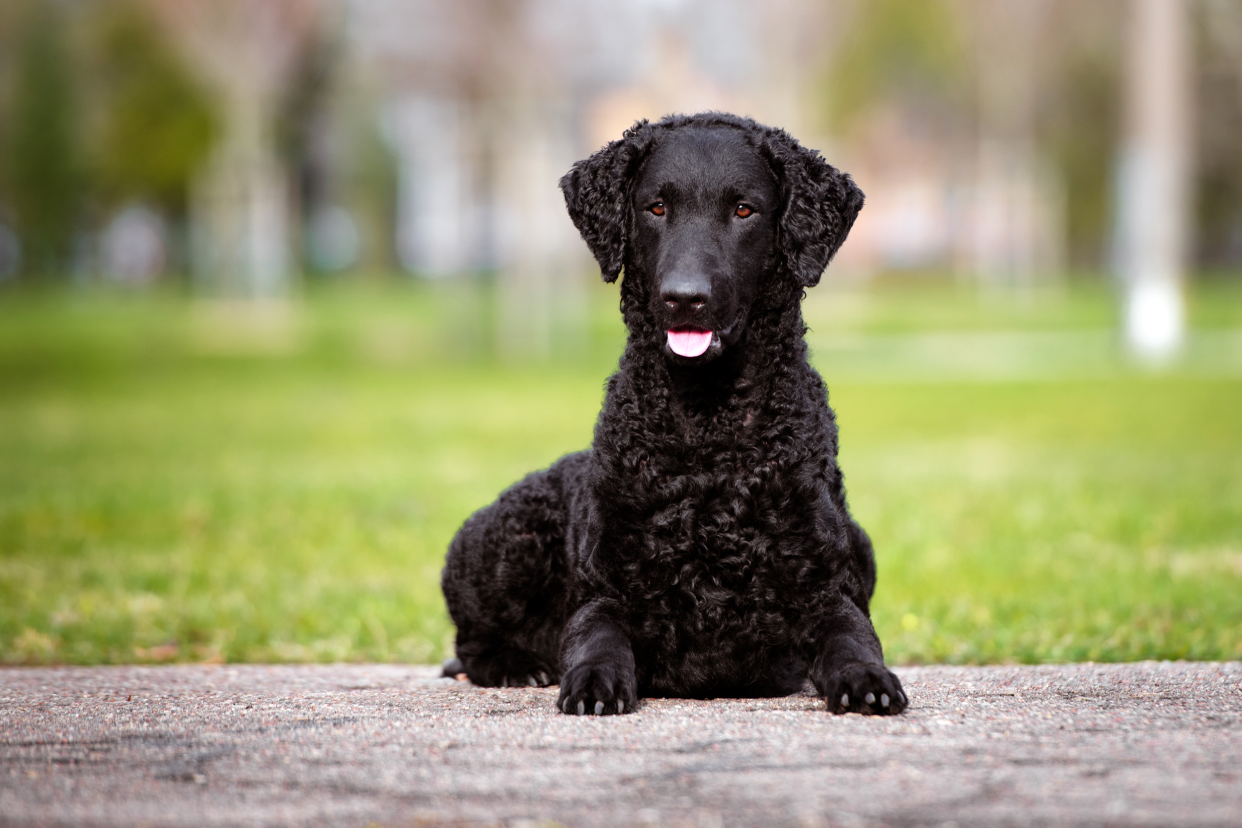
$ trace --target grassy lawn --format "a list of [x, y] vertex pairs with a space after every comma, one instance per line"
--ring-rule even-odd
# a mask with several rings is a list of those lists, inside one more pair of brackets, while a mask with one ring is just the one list
[[[437, 582], [447, 542], [463, 519], [524, 473], [588, 444], [602, 389], [622, 343], [614, 288], [591, 289], [573, 355], [541, 366], [500, 364], [489, 357], [492, 304], [485, 290], [467, 285], [376, 285], [311, 290], [292, 315], [253, 319], [162, 295], [0, 293], [0, 661], [11, 663], [114, 663], [144, 661], [439, 660], [452, 641]], [[1242, 325], [1242, 289], [1211, 282], [1192, 293], [1191, 315], [1208, 361], [1146, 374], [1101, 351], [1086, 372], [1070, 370], [1079, 342], [1111, 343], [1115, 302], [1104, 286], [1065, 288], [1028, 297], [980, 297], [967, 288], [932, 282], [818, 290], [807, 302], [812, 341], [842, 425], [842, 455], [853, 511], [875, 540], [881, 573], [873, 613], [890, 660], [897, 663], [1242, 658], [1242, 374], [1221, 350]], [[979, 376], [930, 363], [906, 370], [928, 341], [971, 350], [1001, 342], [1018, 353], [1013, 370], [986, 365]], [[1029, 368], [1060, 342], [1055, 371]]]

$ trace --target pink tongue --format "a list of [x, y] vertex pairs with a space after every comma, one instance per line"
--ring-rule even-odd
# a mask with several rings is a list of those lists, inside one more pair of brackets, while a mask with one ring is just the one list
[[696, 357], [703, 354], [711, 344], [712, 338], [712, 331], [680, 330], [668, 330], [668, 343], [671, 350], [678, 355], [685, 357]]

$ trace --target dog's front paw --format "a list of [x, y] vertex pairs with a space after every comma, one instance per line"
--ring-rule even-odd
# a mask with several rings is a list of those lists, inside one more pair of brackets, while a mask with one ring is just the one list
[[558, 707], [562, 712], [572, 715], [605, 715], [629, 713], [635, 710], [637, 703], [636, 679], [632, 670], [606, 662], [602, 663], [577, 665], [567, 670], [561, 680]]
[[467, 659], [452, 658], [445, 662], [442, 669], [442, 676], [455, 677], [463, 673], [478, 687], [543, 687], [559, 683], [559, 674], [544, 661], [524, 651], [510, 649]]
[[500, 680], [498, 686], [503, 687], [544, 687], [558, 683], [555, 674], [545, 670], [537, 670], [534, 672], [503, 676]]
[[908, 699], [898, 678], [882, 665], [856, 662], [833, 666], [824, 678], [816, 682], [821, 693], [826, 699], [828, 711], [839, 714], [850, 712], [881, 715], [898, 714], [908, 706]]

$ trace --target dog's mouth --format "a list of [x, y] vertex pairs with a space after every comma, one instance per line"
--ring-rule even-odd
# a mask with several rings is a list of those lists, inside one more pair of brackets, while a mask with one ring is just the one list
[[668, 329], [667, 334], [668, 347], [674, 354], [686, 358], [696, 358], [706, 353], [714, 341], [719, 342], [718, 334], [710, 330], [701, 330], [689, 328]]
[[723, 353], [727, 343], [733, 343], [733, 335], [738, 326], [738, 321], [721, 329], [709, 330], [685, 326], [667, 329], [667, 352], [675, 362], [684, 365], [699, 365], [712, 361]]

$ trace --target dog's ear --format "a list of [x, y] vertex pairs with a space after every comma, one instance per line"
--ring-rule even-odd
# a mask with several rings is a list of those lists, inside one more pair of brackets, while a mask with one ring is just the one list
[[760, 147], [779, 180], [783, 200], [782, 211], [778, 224], [778, 246], [790, 271], [801, 286], [812, 287], [818, 283], [824, 270], [847, 236], [864, 202], [864, 195], [849, 176], [828, 164], [816, 151], [805, 148], [783, 131], [771, 130]]
[[559, 181], [570, 217], [600, 265], [603, 279], [607, 282], [615, 282], [623, 266], [629, 230], [629, 202], [630, 184], [650, 145], [650, 132], [647, 120], [642, 120], [626, 131], [622, 139], [614, 141], [588, 158], [577, 162]]

